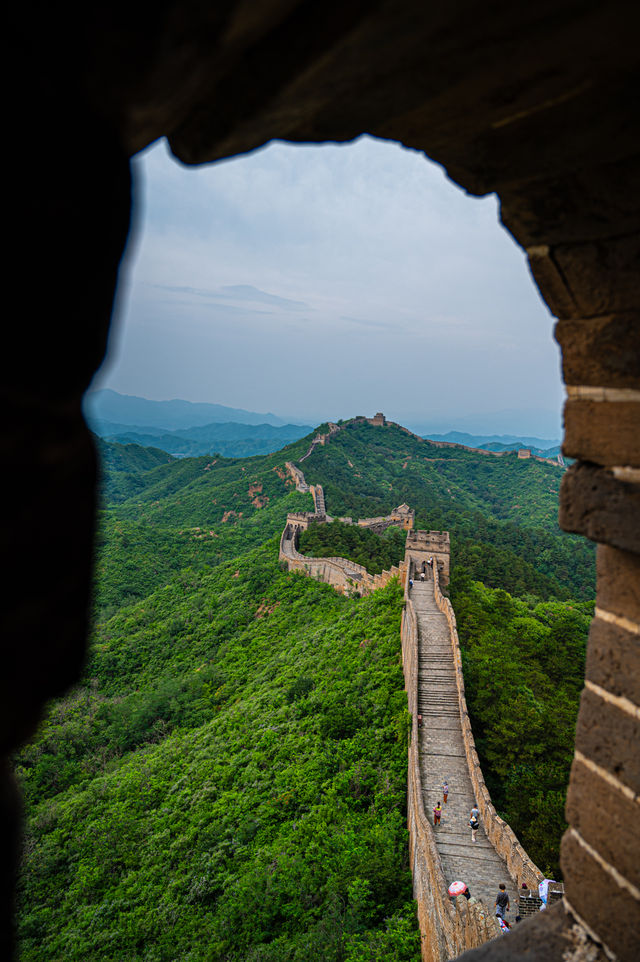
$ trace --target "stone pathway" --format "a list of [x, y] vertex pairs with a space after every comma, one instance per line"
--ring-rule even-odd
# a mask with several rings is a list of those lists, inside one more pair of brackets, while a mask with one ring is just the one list
[[477, 842], [472, 844], [468, 818], [475, 799], [466, 761], [461, 729], [451, 643], [446, 619], [435, 605], [433, 581], [417, 582], [411, 590], [411, 599], [416, 612], [419, 635], [419, 675], [418, 710], [423, 720], [420, 735], [420, 763], [425, 811], [433, 824], [432, 809], [438, 801], [443, 802], [442, 785], [445, 778], [449, 786], [448, 804], [444, 806], [440, 826], [434, 830], [447, 884], [458, 879], [467, 883], [472, 896], [483, 900], [492, 913], [500, 882], [506, 883], [511, 907], [506, 919], [513, 923], [516, 913], [516, 883], [510, 876], [505, 863], [494, 849], [481, 826], [477, 833]]

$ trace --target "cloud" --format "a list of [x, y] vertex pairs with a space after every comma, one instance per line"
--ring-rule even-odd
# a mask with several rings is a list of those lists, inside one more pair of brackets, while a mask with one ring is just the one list
[[386, 330], [393, 332], [397, 330], [397, 325], [388, 321], [378, 321], [345, 315], [341, 315], [339, 319], [349, 323], [370, 328]]
[[288, 310], [312, 310], [306, 302], [291, 299], [260, 290], [252, 285], [242, 284], [240, 285], [224, 285], [221, 289], [223, 296], [244, 301], [270, 304]]
[[[155, 289], [163, 291], [169, 294], [188, 295], [198, 298], [213, 301], [216, 307], [230, 313], [248, 313], [272, 316], [274, 312], [245, 306], [259, 303], [290, 311], [309, 311], [314, 309], [305, 302], [283, 297], [262, 290], [252, 285], [224, 285], [216, 290], [197, 288], [192, 286], [159, 284], [148, 285]], [[228, 303], [228, 301], [239, 301], [243, 306]], [[184, 300], [184, 304], [190, 303]]]
[[[523, 253], [498, 223], [496, 197], [469, 198], [419, 152], [364, 136], [349, 145], [295, 146], [277, 142], [249, 155], [192, 170], [173, 162], [165, 144], [158, 144], [134, 158], [137, 214], [140, 226], [125, 265], [121, 316], [120, 357], [111, 367], [109, 386], [124, 393], [163, 397], [168, 393], [202, 401], [213, 389], [211, 370], [215, 370], [215, 400], [234, 406], [297, 415], [304, 409], [339, 416], [366, 409], [420, 412], [426, 403], [442, 405], [443, 416], [537, 405], [541, 396], [560, 409], [562, 395], [557, 348], [552, 339], [552, 320], [531, 279]], [[136, 379], [146, 378], [143, 392]]]

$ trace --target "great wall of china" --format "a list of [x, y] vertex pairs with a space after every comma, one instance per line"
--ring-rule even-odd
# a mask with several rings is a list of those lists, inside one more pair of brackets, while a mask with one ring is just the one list
[[[414, 531], [414, 512], [403, 504], [388, 516], [357, 522], [378, 531], [395, 524], [407, 530], [405, 557], [399, 565], [376, 576], [344, 558], [309, 558], [298, 551], [298, 536], [311, 522], [330, 523], [321, 486], [307, 484], [301, 469], [289, 461], [286, 467], [298, 490], [313, 495], [315, 511], [289, 514], [281, 537], [279, 558], [287, 567], [332, 585], [344, 594], [367, 594], [398, 578], [404, 587], [405, 604], [402, 617], [401, 638], [404, 677], [412, 723], [408, 757], [407, 816], [414, 896], [418, 909], [423, 962], [445, 962], [502, 934], [493, 910], [499, 883], [505, 882], [512, 906], [511, 923], [517, 911], [522, 918], [537, 912], [543, 904], [536, 894], [543, 875], [494, 808], [482, 774], [466, 706], [460, 649], [453, 606], [440, 589], [448, 584], [450, 553], [448, 532]], [[430, 814], [437, 801], [442, 799], [442, 783], [446, 780], [450, 790], [439, 827], [434, 828]], [[469, 827], [469, 813], [475, 801], [480, 811], [481, 826], [474, 844]], [[465, 880], [472, 898], [448, 896], [448, 886], [455, 880]], [[341, 427], [331, 424], [329, 433], [315, 439], [305, 459]], [[551, 885], [549, 902], [562, 898], [562, 885]], [[385, 424], [381, 414], [368, 423]], [[522, 895], [523, 882], [533, 894]]]

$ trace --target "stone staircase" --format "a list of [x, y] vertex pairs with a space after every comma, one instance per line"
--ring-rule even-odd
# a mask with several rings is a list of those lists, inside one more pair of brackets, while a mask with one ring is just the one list
[[419, 732], [420, 765], [425, 811], [430, 821], [436, 801], [443, 802], [442, 785], [446, 779], [449, 786], [448, 803], [444, 805], [440, 826], [433, 830], [447, 885], [458, 878], [467, 883], [472, 896], [483, 900], [491, 914], [500, 882], [506, 883], [511, 905], [507, 918], [512, 923], [516, 913], [517, 883], [510, 875], [505, 862], [496, 852], [481, 826], [474, 844], [468, 822], [471, 809], [475, 801], [463, 743], [451, 642], [447, 621], [435, 604], [433, 581], [417, 581], [410, 590], [410, 597], [416, 613], [418, 628], [418, 712], [422, 717], [422, 726]]

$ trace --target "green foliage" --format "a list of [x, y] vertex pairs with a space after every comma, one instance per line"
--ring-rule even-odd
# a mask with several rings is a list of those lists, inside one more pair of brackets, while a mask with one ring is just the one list
[[415, 960], [419, 946], [408, 871], [405, 820], [406, 758], [406, 697], [398, 659], [401, 592], [396, 584], [359, 603], [342, 598], [329, 587], [278, 569], [276, 540], [210, 572], [184, 572], [163, 589], [98, 626], [83, 684], [52, 708], [37, 739], [22, 752], [17, 765], [29, 812], [21, 893], [22, 961], [54, 959], [358, 959], [370, 945], [372, 958]]
[[344, 557], [365, 567], [372, 574], [379, 573], [396, 565], [403, 559], [405, 551], [406, 531], [393, 527], [388, 528], [381, 536], [365, 528], [335, 521], [329, 524], [311, 524], [308, 529], [300, 534], [299, 549], [301, 553], [313, 557]]
[[[410, 727], [399, 660], [400, 590], [396, 584], [365, 599], [346, 599], [326, 586], [279, 568], [276, 548], [287, 511], [311, 509], [311, 497], [294, 491], [283, 464], [307, 453], [310, 436], [275, 454], [242, 460], [219, 458], [178, 459], [133, 445], [100, 445], [106, 463], [96, 565], [95, 623], [90, 657], [78, 688], [52, 704], [38, 734], [16, 759], [27, 816], [19, 927], [22, 960], [185, 960], [408, 962], [419, 958], [420, 942], [411, 897], [405, 824], [406, 750]], [[560, 534], [555, 518], [560, 469], [507, 455], [499, 459], [423, 442], [396, 428], [349, 425], [303, 464], [308, 481], [323, 483], [330, 513], [360, 517], [384, 515], [404, 500], [417, 510], [416, 526], [451, 530], [453, 573], [451, 589], [462, 641], [467, 696], [485, 776], [497, 805], [540, 866], [557, 875], [557, 851], [593, 590], [593, 551], [582, 541]], [[347, 556], [374, 571], [389, 567], [402, 556], [404, 533], [392, 528], [381, 538], [355, 526], [334, 524], [309, 529], [305, 553]]]
[[397, 427], [353, 423], [331, 438], [330, 444], [318, 448], [304, 465], [306, 481], [323, 484], [327, 505], [334, 516], [373, 517], [387, 514], [396, 506], [406, 501], [416, 512], [416, 527], [450, 531], [453, 565], [462, 564], [474, 578], [515, 593], [530, 592], [544, 598], [589, 600], [593, 596], [595, 581], [595, 548], [583, 539], [562, 533], [557, 524], [557, 502], [562, 469], [533, 460], [519, 460], [514, 452], [500, 456], [478, 454], [458, 446], [445, 447], [418, 438]]

